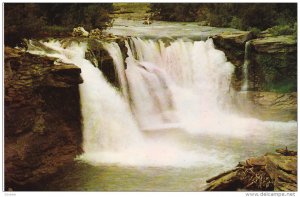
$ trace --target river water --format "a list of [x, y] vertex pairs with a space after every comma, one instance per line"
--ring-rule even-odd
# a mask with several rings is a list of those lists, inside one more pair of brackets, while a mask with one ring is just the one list
[[[152, 26], [142, 25], [142, 22], [124, 21], [116, 21], [116, 25], [108, 31], [115, 34], [133, 36], [126, 44], [128, 54], [124, 61], [121, 56], [119, 46], [115, 43], [106, 43], [105, 47], [113, 57], [121, 87], [121, 92], [114, 88], [106, 81], [102, 73], [90, 62], [83, 57], [87, 47], [85, 43], [73, 43], [65, 49], [57, 40], [41, 44], [54, 50], [50, 53], [40, 48], [28, 47], [32, 53], [54, 57], [58, 58], [67, 63], [73, 63], [81, 68], [84, 83], [80, 85], [80, 91], [83, 121], [83, 145], [84, 153], [75, 160], [74, 164], [50, 181], [38, 190], [64, 191], [201, 191], [206, 187], [205, 180], [236, 166], [238, 162], [253, 156], [258, 156], [286, 146], [290, 149], [297, 149], [297, 122], [263, 121], [253, 117], [244, 117], [235, 110], [235, 104], [231, 102], [234, 95], [230, 83], [231, 76], [234, 70], [234, 66], [226, 60], [224, 53], [215, 49], [211, 39], [204, 41], [208, 36], [226, 30], [209, 27], [202, 27], [194, 23], [177, 23], [155, 22]], [[170, 37], [174, 40], [167, 44], [158, 38]], [[188, 40], [192, 37], [194, 41]]]

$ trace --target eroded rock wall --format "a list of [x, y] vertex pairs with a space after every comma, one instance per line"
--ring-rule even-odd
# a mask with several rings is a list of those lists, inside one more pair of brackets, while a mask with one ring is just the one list
[[267, 91], [284, 93], [287, 92], [292, 92], [297, 90], [297, 40], [292, 36], [279, 36], [255, 38], [250, 32], [244, 31], [238, 31], [236, 32], [227, 32], [214, 36], [213, 39], [216, 47], [225, 53], [229, 61], [231, 61], [236, 67], [232, 82], [235, 89], [240, 90], [244, 77], [243, 70], [243, 66], [245, 59], [245, 45], [248, 40], [250, 45], [249, 47], [248, 56], [250, 63], [248, 67], [248, 89], [256, 91]]
[[4, 154], [5, 160], [5, 189], [11, 188], [14, 190], [30, 189], [30, 185], [34, 184], [57, 173], [59, 169], [72, 162], [75, 157], [82, 152], [81, 148], [82, 136], [81, 127], [80, 102], [78, 84], [83, 82], [80, 76], [81, 69], [73, 65], [68, 64], [54, 65], [54, 59], [28, 54], [12, 48], [5, 47], [4, 82], [5, 93], [4, 108], [5, 118], [4, 122], [5, 126], [5, 150]]

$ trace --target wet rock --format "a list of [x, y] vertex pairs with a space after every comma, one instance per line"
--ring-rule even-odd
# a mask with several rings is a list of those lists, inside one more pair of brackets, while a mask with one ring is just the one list
[[14, 188], [15, 191], [28, 188], [37, 183], [41, 182], [58, 172], [61, 168], [71, 163], [75, 157], [81, 152], [81, 119], [78, 84], [83, 82], [80, 76], [80, 69], [74, 65], [65, 64], [57, 65], [54, 63], [55, 59], [29, 54], [19, 50], [5, 47], [4, 66], [4, 111], [5, 129], [4, 133], [5, 139], [5, 189]]

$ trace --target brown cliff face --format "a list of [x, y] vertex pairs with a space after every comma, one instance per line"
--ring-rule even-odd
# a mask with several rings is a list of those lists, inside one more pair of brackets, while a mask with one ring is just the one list
[[5, 71], [4, 76], [5, 98], [4, 110], [5, 116], [5, 181], [5, 189], [11, 188], [15, 190], [22, 190], [22, 187], [28, 186], [54, 174], [62, 167], [72, 162], [76, 155], [82, 153], [81, 146], [82, 139], [81, 126], [80, 99], [78, 85], [83, 82], [80, 76], [81, 69], [75, 66], [67, 64], [55, 65], [54, 63], [55, 59], [33, 55], [19, 51], [20, 50], [5, 47]]

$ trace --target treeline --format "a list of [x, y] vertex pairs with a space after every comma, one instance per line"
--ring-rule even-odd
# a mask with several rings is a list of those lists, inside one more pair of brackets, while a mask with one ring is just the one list
[[255, 29], [262, 30], [275, 26], [288, 26], [293, 27], [297, 21], [297, 3], [152, 3], [150, 6], [156, 20], [175, 21], [182, 21], [189, 22], [194, 21], [203, 22], [207, 25], [219, 27], [230, 27], [245, 30]]
[[74, 27], [81, 26], [88, 30], [96, 28], [103, 29], [111, 19], [108, 14], [113, 11], [113, 7], [112, 3], [4, 3], [4, 34], [5, 44], [14, 45], [21, 41], [24, 38], [28, 38], [37, 37], [45, 35], [54, 35], [56, 36], [69, 33]]

